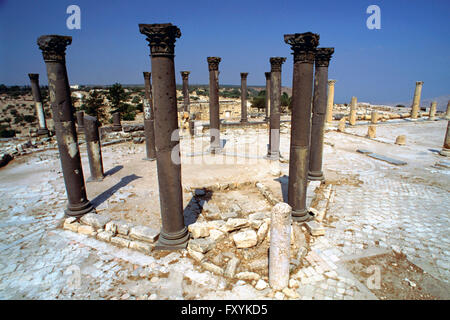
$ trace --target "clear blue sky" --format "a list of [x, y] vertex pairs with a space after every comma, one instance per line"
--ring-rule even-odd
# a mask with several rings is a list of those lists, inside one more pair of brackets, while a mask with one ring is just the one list
[[[54, 1], [36, 0], [0, 0], [0, 83], [24, 85], [30, 83], [26, 73], [41, 73], [41, 84], [48, 83], [41, 53], [36, 44], [37, 37], [44, 34], [72, 35], [73, 41], [67, 50], [67, 66], [70, 84], [111, 84], [115, 82], [126, 84], [143, 83], [142, 71], [150, 70], [149, 50], [146, 39], [138, 30], [138, 23], [173, 23], [181, 29], [182, 36], [177, 40], [175, 61], [177, 82], [181, 83], [180, 70], [191, 70], [190, 83], [208, 84], [207, 56], [221, 56], [220, 84], [240, 84], [240, 72], [249, 72], [248, 85], [261, 85], [265, 83], [264, 73], [270, 69], [269, 56], [287, 56], [288, 60], [283, 67], [283, 86], [292, 86], [292, 57], [290, 48], [283, 40], [283, 34], [312, 31], [320, 34], [320, 46], [336, 48], [329, 69], [329, 77], [336, 80], [336, 102], [349, 101], [352, 95], [357, 96], [359, 101], [378, 102], [408, 101], [412, 99], [415, 81], [424, 80], [422, 98], [430, 98], [449, 94], [450, 74], [450, 0], [356, 1], [319, 0], [311, 1], [262, 1], [231, 0], [223, 1], [168, 1], [161, 0], [127, 1], [111, 0], [107, 1], [63, 0]], [[76, 3], [81, 9], [81, 30], [69, 30], [66, 26], [66, 7]], [[376, 3], [381, 9], [381, 30], [370, 30], [366, 27], [367, 7]]]

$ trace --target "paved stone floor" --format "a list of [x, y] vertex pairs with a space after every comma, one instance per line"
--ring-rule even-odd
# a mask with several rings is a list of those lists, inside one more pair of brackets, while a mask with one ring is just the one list
[[[435, 163], [445, 159], [433, 151], [441, 148], [446, 126], [446, 121], [378, 126], [377, 134], [391, 141], [378, 142], [354, 135], [368, 129], [363, 126], [348, 129], [348, 135], [329, 130], [326, 134], [326, 144], [324, 150], [324, 163], [327, 182], [333, 185], [332, 192], [324, 222], [326, 234], [311, 240], [311, 249], [305, 259], [303, 268], [292, 277], [300, 284], [297, 290], [300, 299], [378, 299], [364, 281], [359, 281], [345, 266], [344, 262], [352, 258], [383, 252], [403, 252], [410, 261], [444, 284], [450, 282], [450, 238], [449, 234], [450, 170], [432, 167]], [[257, 290], [250, 284], [240, 280], [228, 286], [224, 279], [198, 268], [185, 252], [169, 254], [160, 259], [117, 247], [61, 229], [60, 224], [66, 201], [65, 191], [56, 150], [50, 150], [15, 160], [0, 172], [0, 299], [231, 299], [282, 299], [286, 294], [275, 294], [269, 289]], [[123, 144], [115, 149], [104, 148], [104, 161], [110, 166], [126, 163], [126, 157], [137, 152], [143, 154], [143, 145], [129, 147]], [[395, 166], [356, 152], [356, 148], [364, 148], [380, 154], [408, 162], [407, 166]], [[393, 143], [397, 134], [407, 134], [407, 146], [398, 146]], [[286, 130], [282, 135], [282, 154], [287, 157], [289, 136]], [[230, 144], [245, 143], [238, 136]], [[287, 175], [287, 164], [282, 167], [282, 173]], [[427, 140], [419, 139], [425, 131]], [[240, 135], [252, 135], [241, 131]]]

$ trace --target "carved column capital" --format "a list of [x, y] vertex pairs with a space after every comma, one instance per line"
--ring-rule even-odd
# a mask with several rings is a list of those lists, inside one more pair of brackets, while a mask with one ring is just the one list
[[65, 51], [67, 46], [71, 44], [73, 38], [69, 36], [53, 35], [44, 35], [38, 38], [37, 43], [39, 47], [42, 51], [43, 57], [45, 62], [56, 61], [65, 61]]
[[265, 74], [266, 80], [270, 80], [271, 72], [265, 72]]
[[209, 71], [218, 70], [219, 63], [221, 62], [221, 58], [219, 57], [207, 57], [208, 67], [209, 67]]
[[248, 75], [248, 73], [240, 73], [241, 77], [241, 79], [246, 79]]
[[181, 71], [180, 73], [181, 75], [183, 80], [188, 80], [188, 79], [190, 72], [188, 71]]
[[29, 73], [31, 74], [28, 74], [29, 77], [31, 81], [38, 81], [39, 79], [39, 74]]
[[270, 60], [271, 68], [271, 72], [272, 72], [276, 71], [281, 72], [281, 68], [282, 64], [286, 61], [286, 58], [284, 57], [271, 57]]
[[150, 80], [151, 76], [151, 72], [143, 72], [143, 76], [145, 80]]
[[314, 63], [315, 50], [319, 43], [320, 35], [309, 32], [302, 33], [288, 34], [284, 35], [284, 41], [292, 47], [294, 58], [294, 62], [300, 61], [301, 62]]
[[334, 80], [330, 79], [329, 81], [328, 79], [328, 85], [334, 85], [336, 82], [336, 80]]
[[334, 48], [317, 48], [315, 54], [315, 62], [316, 66], [327, 67], [329, 66], [329, 64], [331, 57], [334, 52]]
[[149, 43], [150, 50], [152, 56], [174, 56], [174, 51], [176, 39], [181, 37], [181, 33], [179, 28], [175, 26], [170, 23], [164, 24], [139, 24], [140, 33], [144, 34], [147, 38], [146, 39]]

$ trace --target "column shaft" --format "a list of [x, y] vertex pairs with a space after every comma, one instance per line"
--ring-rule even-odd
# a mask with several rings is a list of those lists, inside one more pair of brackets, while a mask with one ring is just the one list
[[447, 106], [445, 117], [445, 119], [450, 120], [450, 101], [449, 99]]
[[356, 97], [352, 97], [351, 101], [350, 110], [349, 120], [349, 124], [353, 126], [356, 125], [357, 109], [357, 99]]
[[218, 153], [221, 151], [220, 136], [220, 120], [219, 97], [219, 91], [218, 74], [219, 76], [218, 66], [222, 58], [214, 57], [208, 57], [209, 75], [209, 100], [210, 122], [210, 133], [211, 137], [210, 144], [210, 153]]
[[436, 114], [437, 106], [437, 102], [435, 101], [434, 100], [431, 104], [430, 110], [429, 113], [429, 120], [436, 120]]
[[423, 84], [425, 82], [421, 81], [417, 81], [416, 84], [413, 101], [411, 114], [411, 118], [413, 119], [417, 119], [420, 106], [421, 93]]
[[144, 117], [144, 130], [146, 145], [146, 158], [143, 159], [152, 161], [156, 159], [155, 141], [154, 124], [154, 114], [152, 97], [151, 76], [151, 72], [144, 72], [145, 88], [144, 107], [143, 105]]
[[41, 135], [47, 135], [48, 131], [45, 119], [45, 115], [43, 105], [42, 97], [39, 84], [39, 74], [29, 74], [31, 85], [32, 94], [35, 102], [36, 113], [38, 118], [39, 123], [38, 134]]
[[246, 123], [247, 121], [248, 123], [247, 112], [247, 77], [248, 73], [241, 73], [241, 118], [240, 122]]
[[265, 74], [266, 80], [266, 85], [265, 104], [265, 121], [269, 121], [270, 119], [270, 102], [271, 80], [271, 74], [270, 72], [266, 72]]
[[104, 173], [102, 160], [101, 145], [98, 126], [98, 122], [97, 118], [88, 115], [84, 117], [84, 131], [86, 142], [89, 163], [91, 176], [87, 181], [102, 181], [104, 177]]
[[189, 88], [188, 79], [190, 72], [188, 71], [181, 71], [182, 79], [182, 86], [183, 96], [184, 112], [190, 112], [190, 107]]
[[448, 121], [446, 133], [444, 140], [444, 142], [442, 150], [440, 152], [441, 155], [445, 156], [450, 157], [450, 121]]
[[327, 105], [326, 122], [329, 124], [331, 124], [333, 119], [333, 115], [334, 97], [334, 89], [336, 80], [328, 80], [328, 88], [327, 101]]
[[112, 114], [113, 118], [113, 131], [122, 131], [121, 121], [121, 117], [119, 112], [116, 112]]
[[269, 138], [269, 146], [268, 153], [267, 157], [272, 160], [278, 160], [280, 153], [280, 119], [281, 97], [281, 72], [282, 64], [285, 62], [286, 58], [282, 57], [274, 57], [270, 58], [271, 65], [270, 88], [270, 115]]

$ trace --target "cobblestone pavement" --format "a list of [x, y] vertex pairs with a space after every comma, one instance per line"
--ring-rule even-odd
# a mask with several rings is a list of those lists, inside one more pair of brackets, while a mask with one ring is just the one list
[[[432, 169], [431, 165], [443, 158], [428, 150], [439, 148], [441, 137], [417, 147], [410, 146], [399, 152], [396, 146], [372, 142], [366, 139], [328, 131], [324, 153], [325, 173], [333, 187], [327, 213], [324, 220], [325, 236], [310, 239], [310, 250], [304, 260], [303, 267], [293, 277], [293, 290], [275, 294], [269, 289], [255, 290], [255, 284], [240, 280], [230, 286], [225, 280], [199, 268], [184, 252], [170, 253], [160, 259], [110, 245], [85, 236], [62, 230], [59, 225], [66, 202], [65, 191], [56, 150], [50, 150], [15, 161], [0, 172], [0, 269], [0, 299], [11, 299], [223, 299], [377, 299], [364, 282], [359, 281], [345, 267], [343, 262], [352, 257], [359, 257], [371, 252], [403, 251], [409, 260], [436, 278], [447, 283], [450, 279], [449, 231], [449, 170]], [[373, 148], [377, 152], [396, 158], [409, 159], [410, 163], [405, 167], [397, 167], [355, 152], [357, 147]], [[123, 158], [117, 157], [118, 152], [104, 152], [104, 160], [113, 165], [123, 164]], [[287, 152], [288, 132], [282, 134], [282, 151]], [[442, 131], [443, 123], [434, 123], [431, 128]], [[142, 153], [143, 145], [131, 147]]]

